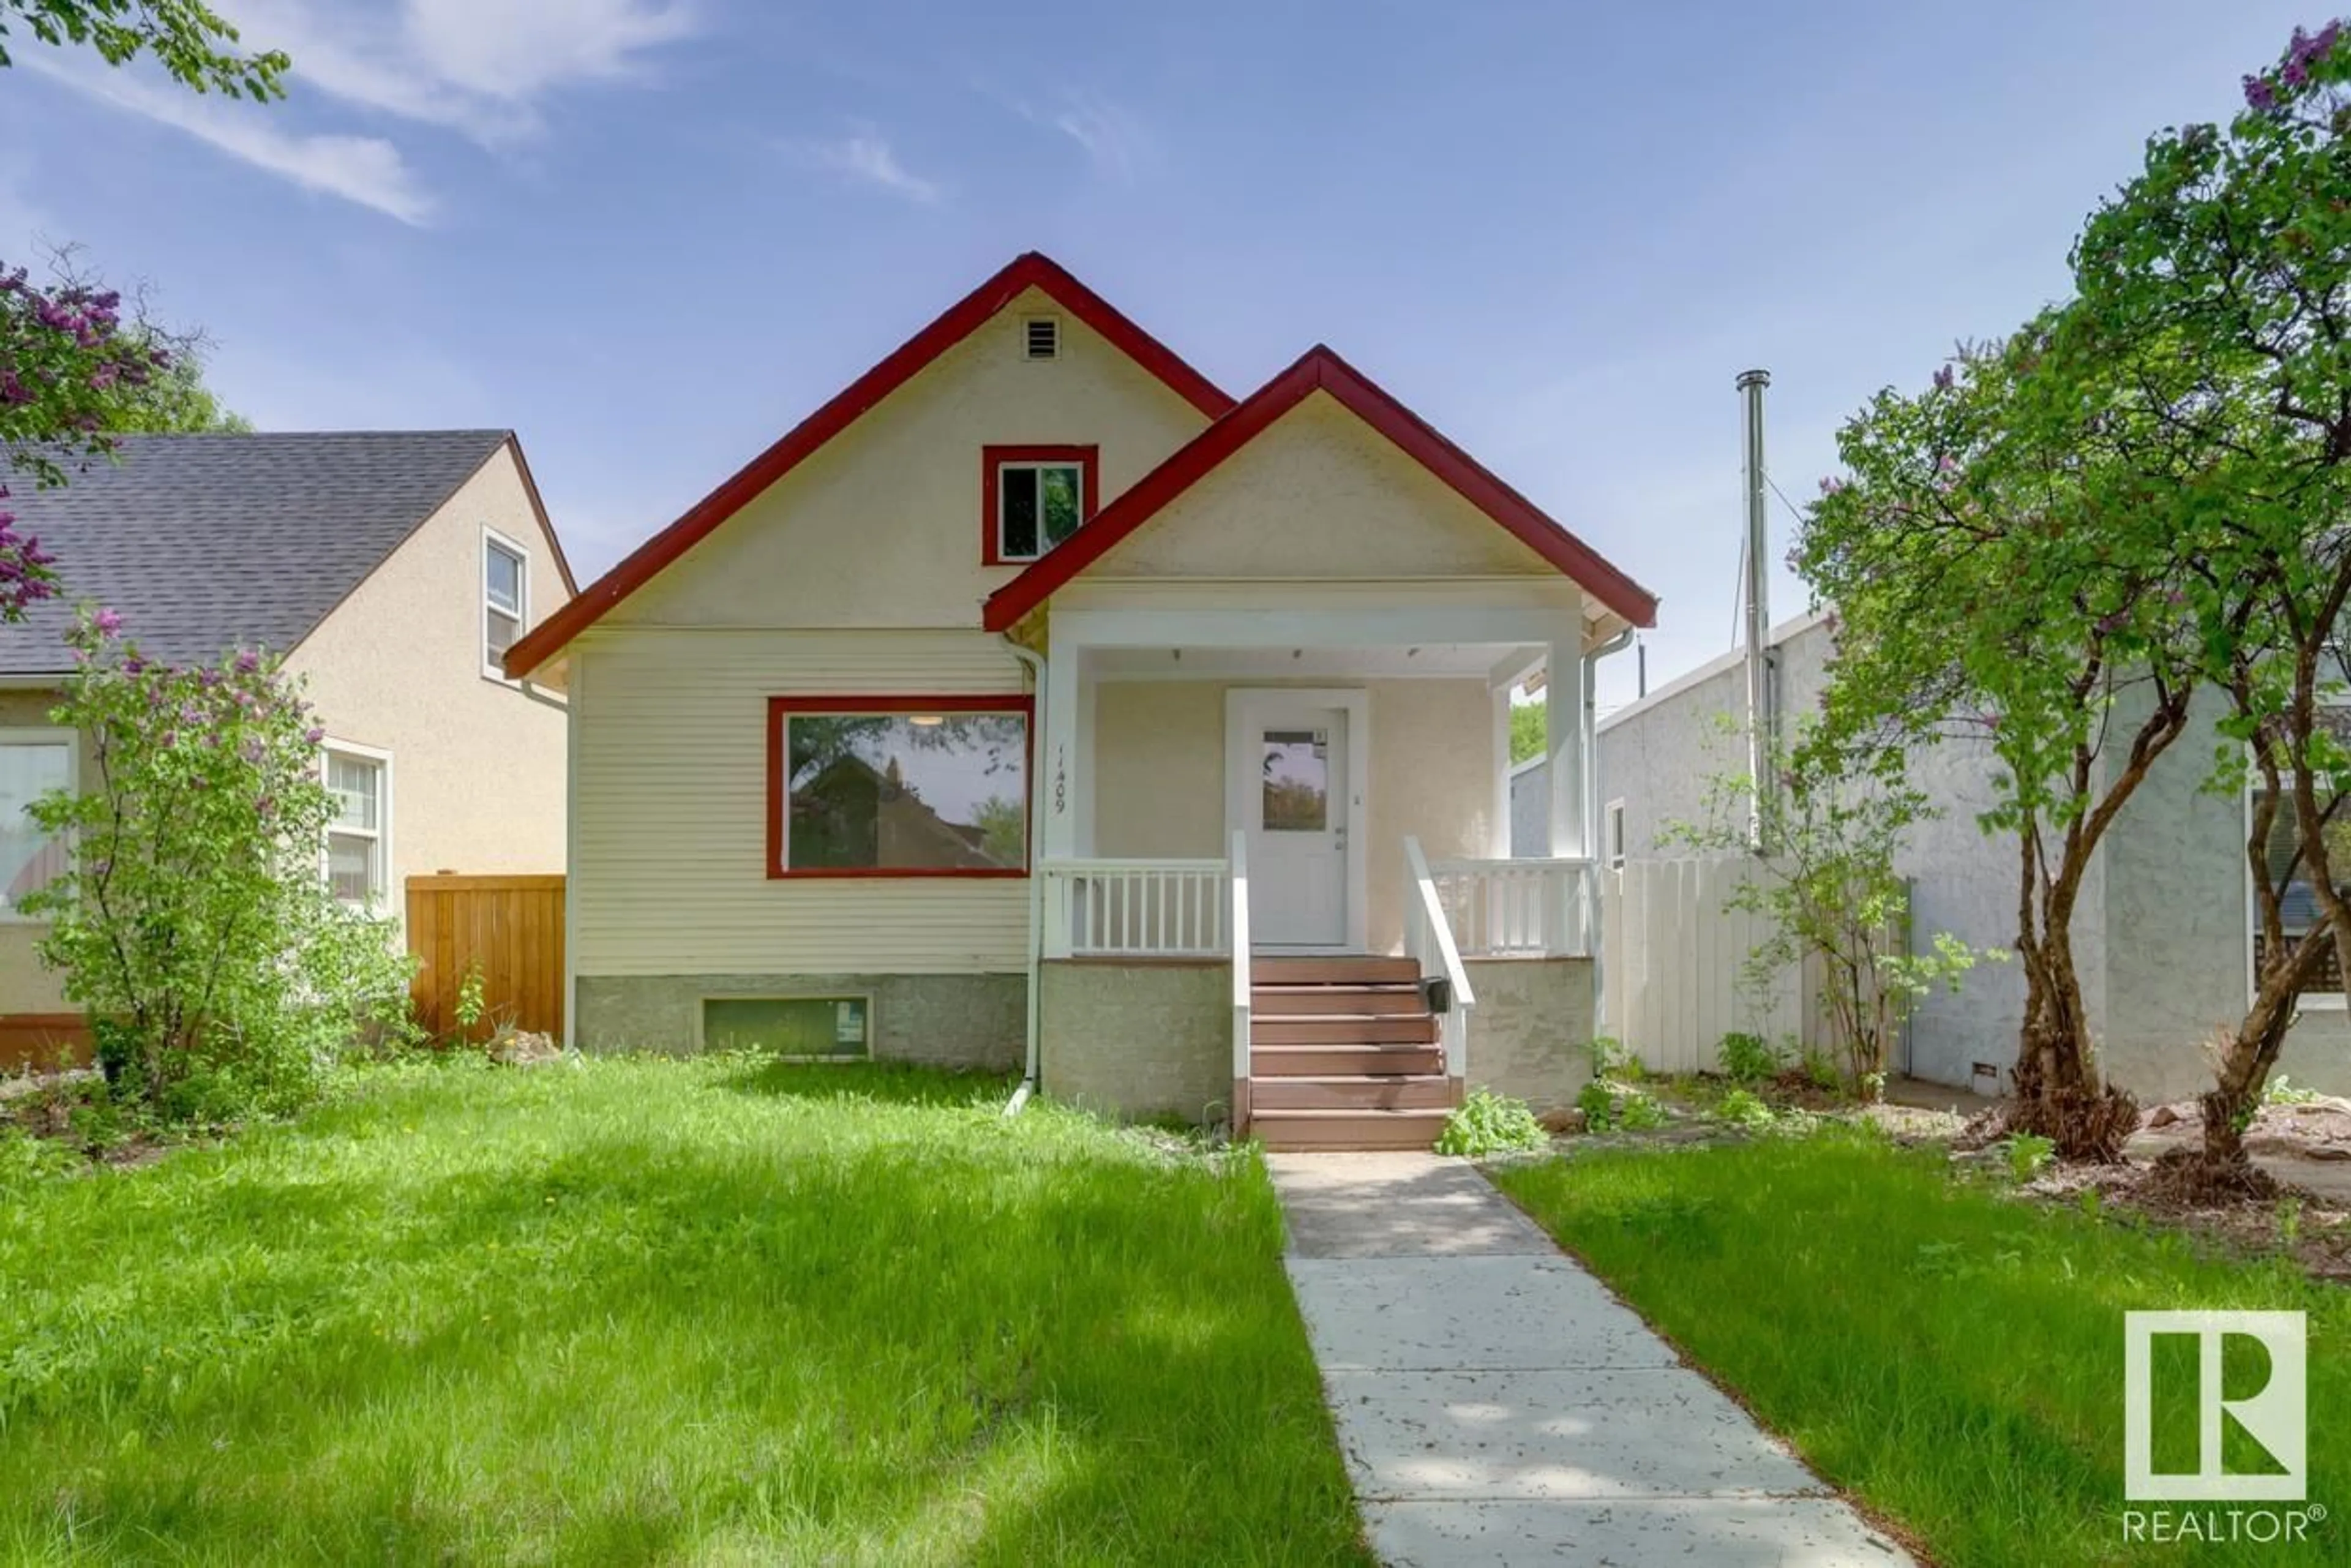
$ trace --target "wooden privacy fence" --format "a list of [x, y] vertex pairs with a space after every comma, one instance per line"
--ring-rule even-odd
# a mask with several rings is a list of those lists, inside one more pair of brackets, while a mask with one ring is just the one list
[[1771, 932], [1763, 915], [1725, 906], [1752, 868], [1743, 857], [1631, 860], [1604, 877], [1602, 907], [1605, 1030], [1633, 1051], [1650, 1071], [1675, 1072], [1716, 1070], [1722, 1036], [1739, 1030], [1777, 1040], [1803, 1037], [1802, 977], [1792, 967], [1778, 975], [1768, 997], [1755, 997], [1741, 985], [1748, 956]]
[[465, 977], [477, 967], [483, 978], [484, 1014], [471, 1033], [484, 1039], [500, 1023], [563, 1039], [565, 883], [563, 875], [438, 875], [410, 876], [406, 884], [408, 950], [419, 962], [413, 989], [417, 1021], [436, 1039], [457, 1032], [457, 1004]]

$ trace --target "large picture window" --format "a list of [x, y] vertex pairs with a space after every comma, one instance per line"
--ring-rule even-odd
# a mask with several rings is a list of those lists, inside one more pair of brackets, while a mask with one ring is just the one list
[[68, 731], [20, 730], [0, 733], [0, 918], [21, 918], [20, 899], [44, 887], [68, 868], [68, 844], [40, 827], [26, 811], [31, 803], [53, 789], [72, 788], [74, 780], [74, 735]]
[[983, 559], [987, 564], [1019, 564], [1033, 561], [1065, 541], [1097, 510], [1097, 448], [1091, 445], [1060, 446], [988, 446], [983, 452]]
[[773, 876], [1020, 876], [1027, 873], [1030, 699], [1019, 697], [770, 699], [769, 875]]

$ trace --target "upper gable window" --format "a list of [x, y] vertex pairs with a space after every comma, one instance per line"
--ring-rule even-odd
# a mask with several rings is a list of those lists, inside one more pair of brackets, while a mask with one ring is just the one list
[[1097, 496], [1097, 450], [1095, 446], [988, 446], [984, 452], [984, 560], [988, 564], [1018, 564], [1035, 560], [1072, 536], [1095, 511]]
[[485, 529], [483, 557], [484, 674], [504, 680], [503, 657], [509, 647], [520, 638], [526, 627], [528, 611], [528, 556], [523, 547]]

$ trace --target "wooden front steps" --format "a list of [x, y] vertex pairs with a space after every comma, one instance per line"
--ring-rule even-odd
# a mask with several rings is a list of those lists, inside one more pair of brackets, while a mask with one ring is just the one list
[[1446, 1077], [1438, 1019], [1428, 1011], [1416, 964], [1410, 959], [1364, 956], [1253, 958], [1248, 1132], [1273, 1150], [1426, 1149], [1435, 1144], [1453, 1102], [1453, 1087]]

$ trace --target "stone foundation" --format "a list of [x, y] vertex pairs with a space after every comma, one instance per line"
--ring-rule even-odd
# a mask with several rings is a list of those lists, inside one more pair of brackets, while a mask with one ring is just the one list
[[1593, 1021], [1593, 965], [1584, 958], [1468, 959], [1466, 967], [1475, 999], [1468, 1028], [1468, 1083], [1527, 1100], [1538, 1112], [1568, 1106], [1590, 1076], [1589, 1049]]
[[684, 1054], [696, 1051], [702, 1001], [711, 997], [865, 995], [872, 997], [870, 1054], [876, 1061], [911, 1061], [954, 1068], [1011, 1071], [1022, 1066], [1026, 1035], [1026, 987], [1020, 975], [725, 975], [578, 977], [576, 1039], [581, 1049], [593, 1051], [648, 1051]]

